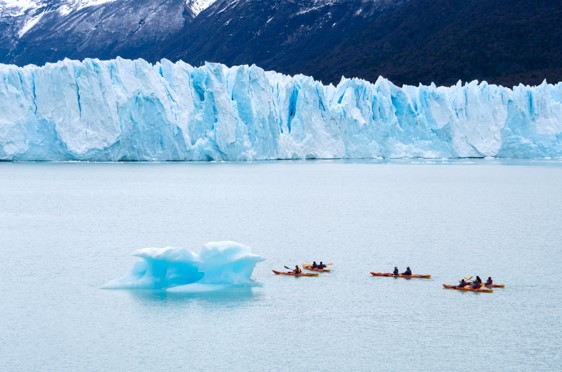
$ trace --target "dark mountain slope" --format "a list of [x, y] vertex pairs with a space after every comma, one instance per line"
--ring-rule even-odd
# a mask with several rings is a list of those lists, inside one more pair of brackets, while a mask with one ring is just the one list
[[81, 59], [88, 57], [104, 59], [114, 58], [118, 56], [126, 58], [137, 58], [145, 56], [147, 51], [169, 38], [184, 27], [185, 19], [190, 19], [192, 15], [186, 14], [185, 0], [121, 0], [94, 7], [88, 7], [65, 16], [55, 12], [49, 12], [42, 18], [40, 23], [24, 35], [7, 55], [9, 62], [21, 65], [30, 63], [41, 64], [66, 58]]
[[380, 74], [399, 84], [436, 83], [441, 85], [453, 84], [460, 79], [466, 81], [477, 79], [509, 86], [523, 82], [529, 84], [540, 84], [544, 78], [552, 82], [562, 81], [562, 34], [560, 30], [562, 19], [562, 5], [561, 1], [491, 0], [415, 0], [395, 9], [370, 23], [366, 28], [335, 47], [325, 55], [303, 63], [303, 72], [315, 72], [318, 78], [328, 81], [336, 81], [343, 74], [347, 76], [360, 76], [372, 81]]
[[562, 3], [558, 0], [419, 0], [384, 2], [342, 1], [310, 10], [310, 2], [302, 1], [243, 1], [229, 6], [227, 1], [219, 1], [212, 12], [193, 20], [176, 39], [161, 46], [155, 56], [163, 55], [173, 60], [180, 59], [196, 64], [206, 60], [230, 64], [255, 63], [265, 68], [292, 74], [304, 73], [326, 82], [338, 82], [342, 76], [360, 77], [374, 82], [380, 74], [399, 84], [435, 83], [441, 85], [455, 84], [458, 80], [468, 81], [476, 79], [509, 86], [520, 83], [539, 84], [546, 78], [550, 81], [562, 81], [562, 34], [559, 30], [562, 19]]
[[397, 6], [401, 1], [384, 1], [340, 0], [336, 1], [276, 0], [263, 1], [245, 0], [234, 3], [230, 0], [220, 0], [212, 7], [190, 22], [176, 38], [160, 46], [154, 57], [163, 55], [173, 60], [181, 59], [191, 63], [199, 64], [203, 61], [215, 61], [225, 63], [229, 65], [254, 63], [266, 68], [294, 74], [303, 72], [302, 66], [311, 59], [324, 55], [333, 50], [334, 46], [344, 42], [356, 33], [365, 29], [372, 18], [381, 15], [384, 8]]

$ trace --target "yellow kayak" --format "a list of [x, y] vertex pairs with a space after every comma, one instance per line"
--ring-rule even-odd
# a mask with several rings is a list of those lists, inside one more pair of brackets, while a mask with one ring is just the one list
[[272, 270], [274, 274], [278, 275], [282, 275], [300, 277], [310, 277], [319, 276], [319, 274], [317, 273], [299, 273], [299, 274], [292, 272], [286, 272], [274, 270]]
[[488, 293], [492, 293], [493, 291], [492, 289], [484, 288], [484, 287], [477, 289], [472, 288], [469, 286], [463, 287], [459, 287], [455, 285], [451, 285], [443, 284], [443, 287], [447, 289], [451, 289], [465, 291], [479, 292]]

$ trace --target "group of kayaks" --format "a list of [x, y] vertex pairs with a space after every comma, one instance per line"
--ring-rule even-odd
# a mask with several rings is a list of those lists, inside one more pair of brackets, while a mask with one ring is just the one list
[[[477, 292], [488, 293], [492, 293], [494, 288], [505, 288], [505, 284], [493, 284], [490, 277], [490, 283], [483, 283], [479, 282], [479, 284], [475, 286], [474, 285], [475, 282], [465, 281], [463, 280], [464, 285], [455, 285], [443, 284], [444, 289], [451, 289], [455, 290]], [[383, 273], [371, 272], [371, 275], [375, 276], [388, 277], [401, 278], [410, 279], [414, 278], [421, 279], [430, 279], [432, 275], [428, 274], [407, 274]], [[463, 279], [470, 280], [472, 277]]]
[[[311, 264], [302, 264], [303, 269], [314, 272], [303, 272], [302, 270], [298, 270], [298, 266], [295, 266], [297, 270], [285, 271], [272, 270], [274, 274], [298, 277], [314, 277], [319, 276], [319, 273], [330, 273], [332, 269], [315, 267]], [[505, 288], [504, 284], [482, 283], [479, 287], [475, 288], [472, 286], [473, 282], [467, 281], [465, 285], [455, 285], [443, 284], [444, 289], [450, 289], [464, 291], [487, 293], [492, 293], [494, 288]], [[431, 279], [431, 274], [413, 274], [398, 273], [370, 272], [371, 275], [375, 277], [388, 277], [410, 279]], [[468, 278], [463, 278], [468, 280], [473, 277]], [[328, 263], [327, 265], [332, 265], [332, 263]]]
[[[319, 267], [312, 264], [308, 264], [304, 263], [302, 266], [304, 270], [313, 271], [312, 273], [304, 272], [299, 269], [297, 265], [295, 270], [288, 271], [286, 272], [284, 271], [272, 270], [274, 274], [278, 275], [282, 275], [298, 277], [314, 277], [319, 276], [319, 273], [328, 273], [332, 271], [325, 266], [328, 265], [333, 265], [333, 263], [328, 263]], [[289, 269], [286, 265], [285, 268]]]

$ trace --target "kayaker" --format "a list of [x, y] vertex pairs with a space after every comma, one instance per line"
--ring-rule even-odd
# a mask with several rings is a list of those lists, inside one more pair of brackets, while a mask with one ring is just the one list
[[459, 283], [458, 287], [461, 288], [465, 288], [463, 287], [467, 286], [467, 283], [463, 277]]
[[[482, 286], [481, 281], [475, 280], [472, 285], [471, 288], [474, 289], [480, 289]], [[478, 277], [477, 278], [478, 280]]]
[[482, 281], [480, 277], [478, 276], [476, 276], [475, 282], [479, 284], [482, 284]]
[[317, 268], [320, 269], [322, 269], [326, 268], [326, 264], [325, 266], [321, 260]]
[[397, 276], [398, 274], [399, 276], [399, 271], [397, 267], [395, 267], [393, 273], [393, 275]]
[[488, 277], [487, 281], [486, 282], [486, 286], [490, 286], [493, 285], [493, 281], [491, 277]]
[[313, 261], [312, 268], [314, 269], [318, 268], [318, 263], [317, 265], [316, 261]]
[[410, 268], [411, 267], [407, 267], [406, 271], [402, 274], [404, 275], [408, 275], [408, 276], [412, 275], [412, 272]]
[[302, 272], [302, 270], [298, 267], [300, 266], [296, 265], [294, 270], [293, 271], [294, 274], [301, 274]]

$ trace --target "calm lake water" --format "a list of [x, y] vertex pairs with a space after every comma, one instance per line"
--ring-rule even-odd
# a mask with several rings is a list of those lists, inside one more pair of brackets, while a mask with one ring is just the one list
[[[485, 161], [442, 163], [355, 163], [322, 161], [318, 162], [274, 162], [239, 164], [24, 164], [0, 163], [0, 289], [0, 369], [9, 371], [242, 370], [288, 370], [318, 368], [337, 370], [413, 370], [452, 371], [497, 370], [540, 371], [562, 370], [562, 165], [551, 162], [501, 162]], [[120, 291], [99, 289], [105, 282], [124, 275], [137, 259], [129, 255], [138, 248], [176, 246], [198, 250], [205, 242], [230, 239], [250, 246], [267, 261], [258, 264], [253, 274], [260, 287], [199, 295], [150, 291]], [[466, 293], [442, 289], [441, 283], [456, 283], [461, 276], [490, 276], [508, 286], [491, 294]], [[277, 277], [270, 270], [314, 260], [334, 261], [333, 272], [316, 278]], [[395, 265], [434, 275], [430, 281], [370, 277], [369, 271], [391, 271]]]

